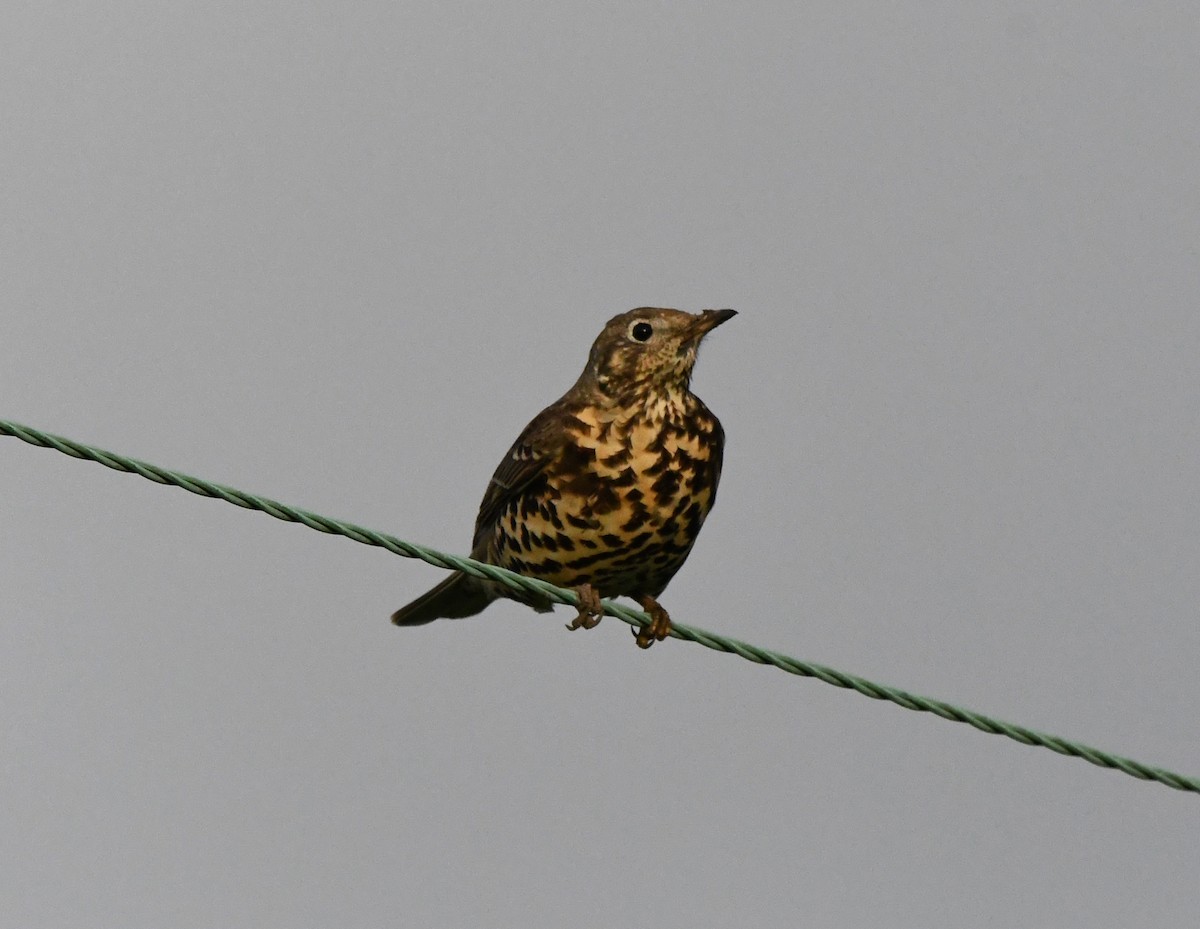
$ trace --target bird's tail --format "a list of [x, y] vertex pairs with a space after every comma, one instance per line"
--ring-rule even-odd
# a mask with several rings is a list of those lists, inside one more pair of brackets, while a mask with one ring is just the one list
[[394, 613], [391, 618], [394, 624], [402, 626], [422, 625], [441, 618], [461, 618], [476, 615], [488, 606], [496, 597], [475, 578], [456, 572], [441, 583]]

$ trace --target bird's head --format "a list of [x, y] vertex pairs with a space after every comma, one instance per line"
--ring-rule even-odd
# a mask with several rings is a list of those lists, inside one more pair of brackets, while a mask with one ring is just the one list
[[673, 309], [643, 307], [615, 316], [609, 321], [592, 346], [587, 367], [581, 380], [607, 396], [618, 399], [646, 393], [659, 394], [675, 394], [688, 389], [699, 345], [706, 334], [737, 314], [733, 309], [708, 310], [692, 314]]

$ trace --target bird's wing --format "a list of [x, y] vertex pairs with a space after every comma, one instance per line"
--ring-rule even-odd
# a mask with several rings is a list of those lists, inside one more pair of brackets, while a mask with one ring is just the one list
[[508, 506], [524, 494], [560, 452], [564, 443], [564, 434], [561, 424], [562, 412], [557, 403], [543, 411], [527, 425], [498, 466], [489, 483], [480, 507], [476, 522], [473, 547], [475, 557], [483, 557], [485, 544], [491, 536], [496, 523]]

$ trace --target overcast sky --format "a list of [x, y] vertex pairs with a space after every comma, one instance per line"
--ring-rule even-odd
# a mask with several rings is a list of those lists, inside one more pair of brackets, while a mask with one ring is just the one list
[[[460, 3], [10, 4], [0, 30], [0, 416], [462, 554], [489, 474], [523, 424], [574, 382], [604, 321], [631, 306], [734, 307], [741, 314], [706, 342], [693, 387], [723, 421], [729, 439], [719, 500], [688, 563], [661, 598], [674, 618], [1196, 776], [1200, 773], [1200, 372], [1200, 24], [1194, 2], [818, 2], [744, 5]], [[0, 438], [0, 927], [650, 926], [1121, 927], [1194, 923], [1200, 904], [1200, 798], [673, 640], [641, 653], [619, 621], [568, 635], [565, 609], [549, 617], [503, 602], [476, 618], [397, 630], [388, 614], [445, 576], [439, 569]]]

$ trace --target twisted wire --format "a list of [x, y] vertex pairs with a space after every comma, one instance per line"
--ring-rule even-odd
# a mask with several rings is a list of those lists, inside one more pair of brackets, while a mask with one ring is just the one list
[[[389, 535], [293, 507], [270, 499], [194, 477], [5, 420], [0, 420], [0, 433], [39, 447], [49, 448], [78, 459], [93, 461], [118, 471], [136, 474], [156, 483], [178, 487], [198, 495], [216, 499], [327, 533], [336, 535], [445, 568], [496, 581], [511, 588], [539, 594], [557, 603], [578, 606], [575, 592], [492, 565], [442, 552]], [[915, 711], [931, 713], [943, 719], [967, 724], [983, 732], [1006, 737], [1023, 745], [1041, 747], [1146, 781], [1157, 782], [1178, 790], [1200, 794], [1200, 778], [1186, 776], [998, 719], [941, 701], [881, 684], [822, 665], [805, 661], [695, 627], [672, 623], [671, 636], [796, 675], [811, 678]], [[636, 627], [649, 624], [648, 615], [605, 599], [603, 612]]]

